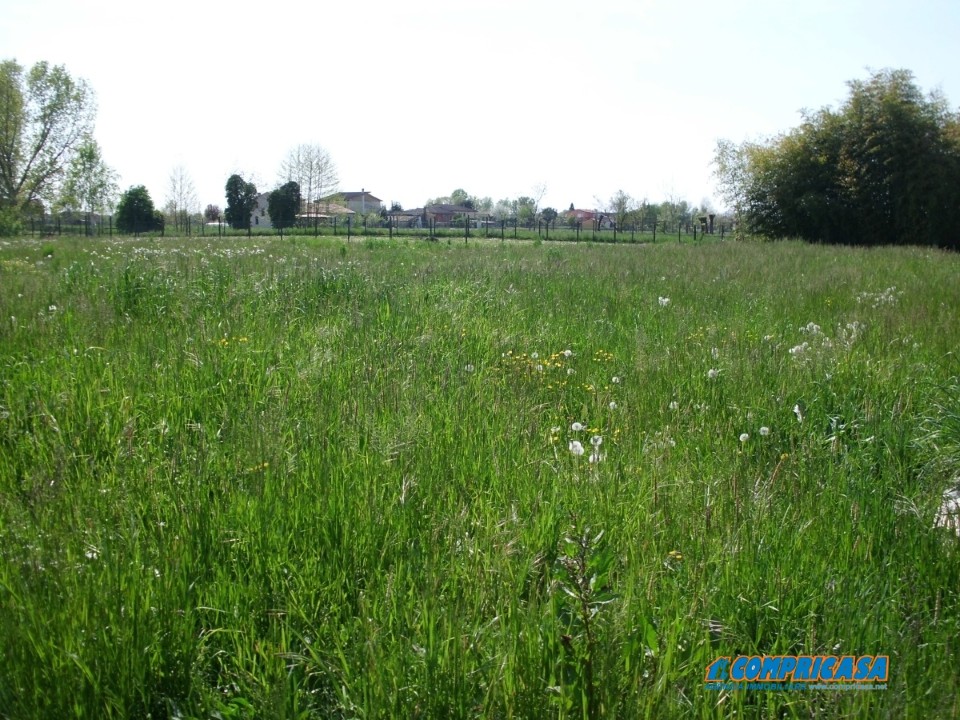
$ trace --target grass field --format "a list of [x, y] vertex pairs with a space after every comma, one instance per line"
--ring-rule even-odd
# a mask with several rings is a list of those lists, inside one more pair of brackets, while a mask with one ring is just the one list
[[[29, 240], [0, 242], [0, 718], [386, 718], [957, 717], [960, 713], [960, 537], [934, 525], [942, 495], [960, 475], [960, 256], [915, 249], [858, 250], [790, 244], [706, 243], [637, 246], [326, 238], [193, 240]], [[889, 655], [886, 690], [718, 690], [704, 687], [706, 667], [720, 655]]]

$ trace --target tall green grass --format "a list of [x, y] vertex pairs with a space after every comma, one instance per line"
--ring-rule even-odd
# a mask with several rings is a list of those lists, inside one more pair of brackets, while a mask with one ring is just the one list
[[[960, 714], [958, 537], [933, 525], [942, 492], [960, 476], [959, 258], [925, 249], [858, 250], [789, 244], [609, 246], [290, 239], [4, 242], [0, 255], [0, 716], [14, 718], [730, 717], [886, 716], [953, 717]], [[704, 689], [704, 671], [713, 658], [740, 654], [889, 654], [890, 678], [886, 691], [720, 692]]]

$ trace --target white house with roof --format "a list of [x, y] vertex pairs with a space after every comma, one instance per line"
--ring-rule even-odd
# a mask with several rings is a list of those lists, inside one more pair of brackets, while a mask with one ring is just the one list
[[364, 215], [372, 213], [380, 213], [383, 207], [381, 199], [374, 196], [369, 192], [364, 189], [358, 192], [341, 192], [330, 198], [335, 199], [358, 215]]

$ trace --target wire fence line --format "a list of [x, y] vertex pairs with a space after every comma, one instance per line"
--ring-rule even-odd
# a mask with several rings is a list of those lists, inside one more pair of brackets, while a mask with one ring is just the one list
[[724, 239], [730, 229], [722, 222], [711, 231], [708, 225], [686, 221], [637, 223], [622, 227], [610, 226], [598, 221], [570, 223], [560, 220], [521, 223], [514, 219], [495, 219], [491, 216], [481, 217], [468, 217], [450, 222], [429, 221], [421, 224], [398, 223], [389, 218], [371, 221], [367, 218], [356, 220], [350, 216], [343, 218], [315, 219], [283, 229], [253, 226], [247, 229], [236, 229], [223, 222], [201, 222], [189, 217], [174, 227], [166, 224], [163, 229], [146, 232], [122, 233], [117, 230], [113, 216], [92, 215], [84, 216], [45, 215], [31, 218], [28, 229], [31, 236], [46, 236], [112, 237], [116, 235], [160, 237], [235, 237], [332, 236], [350, 239], [354, 237], [403, 237], [433, 239], [474, 238], [607, 242], [662, 242], [674, 239], [678, 241], [712, 238]]

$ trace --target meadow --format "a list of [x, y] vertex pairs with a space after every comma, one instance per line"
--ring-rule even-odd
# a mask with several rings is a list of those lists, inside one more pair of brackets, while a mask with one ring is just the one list
[[[960, 475], [960, 257], [923, 248], [854, 249], [789, 243], [615, 244], [262, 237], [258, 238], [30, 239], [0, 241], [0, 718], [385, 718], [960, 717], [960, 536], [935, 524], [942, 497]], [[806, 684], [803, 690], [707, 689], [704, 672], [717, 657], [791, 655], [888, 655], [889, 681], [872, 692]]]

